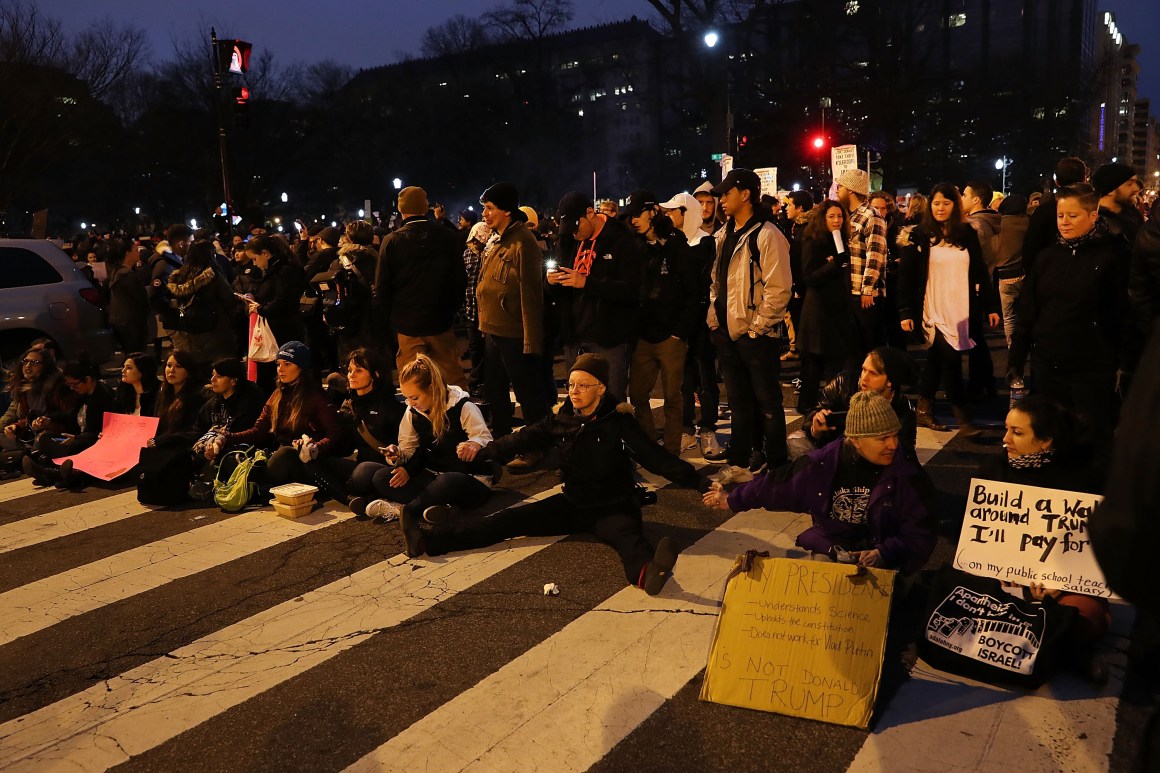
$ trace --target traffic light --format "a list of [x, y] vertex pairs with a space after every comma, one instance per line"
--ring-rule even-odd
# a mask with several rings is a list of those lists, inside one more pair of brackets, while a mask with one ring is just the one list
[[246, 41], [236, 40], [216, 40], [221, 72], [230, 72], [241, 75], [248, 71], [250, 57], [253, 45]]
[[234, 87], [232, 91], [233, 97], [234, 120], [236, 126], [244, 126], [248, 125], [248, 108], [250, 96], [250, 90], [246, 87]]
[[826, 138], [820, 134], [815, 136], [812, 140], [811, 144], [813, 148], [817, 151], [821, 151], [826, 147], [827, 143]]
[[742, 148], [746, 146], [748, 142], [748, 138], [747, 135], [740, 135], [738, 142], [738, 148]]

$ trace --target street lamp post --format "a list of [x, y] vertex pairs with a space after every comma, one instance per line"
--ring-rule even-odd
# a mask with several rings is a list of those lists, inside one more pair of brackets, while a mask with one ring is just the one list
[[1012, 161], [1004, 156], [994, 162], [996, 170], [1001, 170], [1002, 174], [1002, 185], [1001, 189], [1004, 196], [1007, 196], [1007, 169], [1011, 162]]

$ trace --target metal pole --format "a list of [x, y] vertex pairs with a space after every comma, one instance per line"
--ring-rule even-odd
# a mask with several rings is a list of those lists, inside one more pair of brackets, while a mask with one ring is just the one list
[[227, 231], [227, 235], [232, 235], [234, 209], [230, 186], [228, 160], [228, 142], [223, 113], [223, 87], [220, 56], [215, 29], [211, 27], [211, 52], [216, 100], [215, 99], [219, 141], [219, 153], [222, 176], [223, 191], [226, 208], [225, 218]]

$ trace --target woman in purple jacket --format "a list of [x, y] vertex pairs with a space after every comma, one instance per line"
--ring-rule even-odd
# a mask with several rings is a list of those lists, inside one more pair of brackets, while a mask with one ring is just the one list
[[898, 570], [908, 575], [923, 568], [935, 545], [936, 535], [930, 507], [931, 483], [919, 464], [904, 453], [897, 453], [900, 422], [887, 401], [874, 392], [859, 392], [852, 396], [844, 436], [797, 460], [790, 478], [766, 474], [758, 477], [727, 494], [718, 482], [703, 496], [706, 505], [734, 512], [756, 509], [810, 512], [814, 525], [798, 536], [796, 544], [820, 560], [855, 561], [858, 565]]

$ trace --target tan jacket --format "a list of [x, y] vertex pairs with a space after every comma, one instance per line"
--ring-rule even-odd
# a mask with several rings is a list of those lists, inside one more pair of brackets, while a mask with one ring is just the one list
[[[751, 223], [740, 233], [732, 256], [721, 255], [727, 228], [721, 228], [715, 235], [718, 253], [712, 269], [712, 281], [707, 322], [710, 329], [721, 327], [716, 312], [716, 300], [721, 290], [718, 279], [718, 264], [723, 259], [728, 260], [727, 330], [731, 339], [736, 340], [752, 331], [759, 336], [781, 337], [784, 328], [781, 324], [791, 295], [792, 281], [788, 241], [773, 223], [757, 221]], [[757, 239], [757, 245], [760, 256], [758, 263], [751, 265], [749, 244], [751, 232], [760, 227]]]
[[522, 339], [524, 354], [539, 354], [543, 352], [543, 256], [534, 236], [523, 222], [512, 222], [497, 239], [490, 241], [484, 251], [476, 294], [478, 306], [478, 324], [481, 332], [501, 337]]

